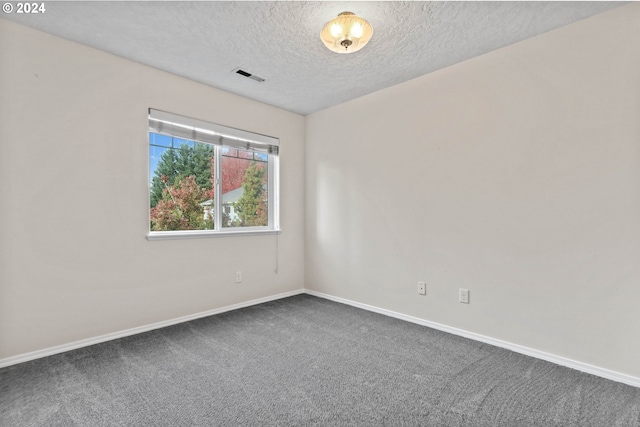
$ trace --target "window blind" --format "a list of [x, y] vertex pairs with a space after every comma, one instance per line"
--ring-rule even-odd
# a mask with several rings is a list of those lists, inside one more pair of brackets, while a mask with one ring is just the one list
[[215, 145], [224, 145], [245, 150], [275, 155], [279, 155], [279, 139], [272, 137], [212, 123], [149, 108], [149, 129], [156, 133], [165, 134], [203, 143]]

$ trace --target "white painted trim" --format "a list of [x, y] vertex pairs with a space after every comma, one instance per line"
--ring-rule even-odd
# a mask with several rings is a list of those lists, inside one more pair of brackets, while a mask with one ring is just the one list
[[17, 364], [44, 357], [108, 341], [145, 332], [201, 318], [305, 293], [314, 296], [348, 305], [449, 333], [492, 345], [587, 373], [607, 379], [640, 388], [640, 378], [621, 373], [530, 348], [471, 332], [415, 317], [319, 292], [307, 289], [300, 289], [219, 308], [134, 328], [44, 349], [7, 358], [0, 359], [0, 368]]
[[148, 241], [161, 240], [166, 240], [192, 238], [230, 237], [231, 236], [249, 236], [266, 235], [281, 234], [281, 229], [271, 229], [259, 227], [248, 227], [242, 230], [239, 230], [235, 228], [228, 231], [200, 230], [163, 231], [157, 231], [149, 232], [146, 237]]
[[306, 288], [305, 293], [318, 297], [341, 303], [384, 315], [428, 327], [481, 342], [529, 356], [607, 379], [640, 388], [640, 378], [599, 367], [541, 351], [471, 332], [430, 321], [381, 308], [357, 302], [307, 289]]
[[193, 314], [151, 324], [86, 339], [10, 357], [2, 359], [0, 359], [0, 368], [25, 362], [92, 345], [149, 331], [205, 317], [264, 303], [304, 293], [304, 289], [296, 290], [227, 306]]

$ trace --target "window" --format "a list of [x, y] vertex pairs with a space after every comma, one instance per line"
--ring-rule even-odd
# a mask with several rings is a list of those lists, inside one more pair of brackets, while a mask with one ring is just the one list
[[148, 238], [189, 237], [220, 234], [277, 232], [279, 228], [278, 217], [278, 165], [279, 139], [202, 121], [156, 110], [149, 109], [149, 176], [150, 182], [149, 233]]

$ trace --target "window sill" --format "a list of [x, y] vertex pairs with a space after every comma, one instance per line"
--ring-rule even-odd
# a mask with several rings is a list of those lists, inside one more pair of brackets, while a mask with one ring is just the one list
[[224, 237], [241, 236], [272, 235], [276, 235], [281, 233], [281, 230], [263, 229], [251, 229], [253, 230], [213, 231], [198, 230], [188, 231], [166, 231], [150, 232], [146, 235], [147, 240], [170, 240], [175, 239], [198, 238]]

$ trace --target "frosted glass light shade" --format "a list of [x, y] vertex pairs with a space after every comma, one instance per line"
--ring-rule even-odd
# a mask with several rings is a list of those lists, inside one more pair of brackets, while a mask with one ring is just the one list
[[350, 12], [343, 12], [326, 24], [320, 34], [322, 40], [326, 47], [335, 52], [340, 53], [350, 53], [358, 51], [368, 43], [372, 36], [373, 32], [372, 26], [364, 19]]

